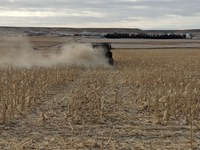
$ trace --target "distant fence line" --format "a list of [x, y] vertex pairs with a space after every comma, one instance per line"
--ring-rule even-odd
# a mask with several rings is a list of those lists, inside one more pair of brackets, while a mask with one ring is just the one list
[[176, 34], [172, 33], [164, 34], [152, 34], [140, 33], [136, 34], [120, 33], [109, 33], [107, 34], [103, 37], [108, 38], [116, 39], [119, 38], [129, 38], [144, 39], [185, 39], [187, 38], [186, 34]]

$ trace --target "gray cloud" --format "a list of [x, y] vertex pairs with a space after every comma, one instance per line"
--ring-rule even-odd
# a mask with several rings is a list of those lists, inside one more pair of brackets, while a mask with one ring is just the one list
[[165, 29], [170, 28], [196, 28], [200, 21], [200, 11], [198, 7], [200, 6], [200, 0], [132, 0], [72, 0], [36, 0], [32, 1], [22, 0], [1, 0], [0, 11], [0, 25], [34, 26], [60, 26], [89, 27], [135, 27], [144, 29], [153, 28]]

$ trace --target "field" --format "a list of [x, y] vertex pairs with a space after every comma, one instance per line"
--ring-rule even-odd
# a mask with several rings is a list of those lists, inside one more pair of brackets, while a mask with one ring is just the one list
[[[0, 82], [0, 149], [103, 149], [119, 149], [123, 150], [136, 149], [198, 149], [200, 146], [200, 126], [199, 117], [200, 106], [199, 102], [200, 92], [200, 52], [198, 48], [194, 49], [190, 48], [179, 48], [169, 49], [161, 48], [159, 49], [113, 49], [113, 56], [115, 63], [115, 67], [96, 66], [98, 67], [90, 67], [71, 65], [42, 66], [26, 67], [1, 67], [0, 72], [1, 79]], [[56, 49], [58, 43], [54, 43], [50, 46]], [[40, 49], [45, 48], [45, 43], [43, 47], [36, 45], [35, 48]]]

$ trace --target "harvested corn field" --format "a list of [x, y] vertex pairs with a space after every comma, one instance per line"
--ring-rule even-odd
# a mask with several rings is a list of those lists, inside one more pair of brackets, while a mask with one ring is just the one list
[[199, 49], [142, 49], [138, 50], [113, 50], [113, 57], [115, 61], [115, 66], [107, 68], [99, 66], [91, 68], [80, 66], [67, 66], [21, 68], [17, 67], [0, 68], [0, 74], [1, 78], [0, 83], [0, 149], [107, 149], [119, 149], [123, 150], [136, 149], [183, 149], [196, 148], [200, 147], [200, 130], [199, 113], [200, 107], [199, 103], [200, 91], [200, 53]]

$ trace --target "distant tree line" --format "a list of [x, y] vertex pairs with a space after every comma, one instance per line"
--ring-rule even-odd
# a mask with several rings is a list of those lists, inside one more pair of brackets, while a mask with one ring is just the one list
[[120, 38], [130, 38], [145, 39], [186, 39], [186, 34], [176, 34], [172, 33], [164, 34], [154, 34], [140, 33], [136, 34], [138, 33], [131, 34], [125, 33], [109, 33], [104, 36], [106, 38], [111, 38], [115, 39]]

